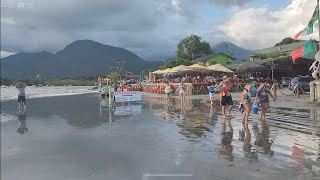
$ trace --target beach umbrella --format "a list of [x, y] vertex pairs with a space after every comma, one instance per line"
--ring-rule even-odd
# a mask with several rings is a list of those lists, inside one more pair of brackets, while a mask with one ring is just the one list
[[153, 74], [161, 74], [163, 72], [161, 70], [157, 70], [153, 72], [151, 73]]
[[187, 66], [193, 70], [206, 70], [208, 69], [204, 66], [198, 64], [194, 64], [190, 66]]
[[208, 65], [207, 69], [212, 71], [219, 72], [229, 73], [233, 73], [233, 71], [227, 68], [220, 64], [217, 64], [209, 66]]
[[187, 66], [184, 65], [180, 65], [171, 69], [179, 72], [192, 71], [193, 69]]
[[168, 68], [164, 70], [159, 73], [162, 74], [174, 73], [178, 72], [178, 71]]
[[261, 65], [253, 61], [250, 61], [246, 62], [242, 64], [237, 68], [236, 72], [238, 73], [253, 72], [259, 72], [264, 71], [268, 68], [265, 67], [267, 66]]

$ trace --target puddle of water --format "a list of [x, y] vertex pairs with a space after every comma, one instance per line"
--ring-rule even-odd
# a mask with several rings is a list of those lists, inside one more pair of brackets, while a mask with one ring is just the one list
[[203, 138], [208, 138], [213, 137], [219, 139], [214, 142], [218, 147], [218, 155], [230, 161], [235, 161], [235, 158], [241, 156], [251, 161], [262, 160], [270, 163], [275, 166], [284, 166], [290, 164], [292, 167], [300, 169], [301, 172], [309, 171], [313, 172], [313, 176], [319, 177], [319, 172], [314, 170], [320, 167], [320, 121], [317, 114], [313, 111], [304, 109], [288, 108], [279, 108], [271, 109], [267, 115], [268, 118], [266, 123], [259, 122], [257, 114], [250, 117], [251, 122], [246, 125], [242, 125], [240, 112], [234, 111], [234, 118], [230, 120], [223, 120], [220, 114], [220, 107], [216, 105], [212, 107], [207, 104], [203, 104], [199, 101], [187, 101], [186, 106], [182, 108], [178, 100], [172, 100], [172, 102], [166, 104], [165, 99], [158, 99], [154, 101], [147, 100], [145, 101], [155, 107], [154, 112], [161, 108], [164, 112], [156, 115], [162, 115], [168, 112], [171, 117], [176, 117], [175, 123], [181, 128], [180, 133], [186, 137], [190, 141], [199, 143], [204, 141]]

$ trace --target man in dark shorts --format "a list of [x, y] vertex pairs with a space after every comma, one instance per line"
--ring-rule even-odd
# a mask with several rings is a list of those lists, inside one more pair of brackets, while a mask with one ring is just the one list
[[[222, 81], [219, 86], [221, 86], [220, 95], [221, 95], [221, 99], [222, 113], [224, 117], [229, 116], [227, 117], [231, 117], [231, 112], [233, 104], [232, 95], [231, 97], [230, 90], [232, 86], [232, 83], [230, 82], [230, 78], [229, 78], [226, 76], [224, 76]], [[226, 106], [228, 106], [228, 112], [226, 115]]]
[[22, 108], [22, 104], [24, 109], [27, 107], [25, 106], [26, 102], [25, 91], [26, 84], [20, 81], [16, 86], [16, 87], [18, 90], [18, 104], [19, 108], [17, 109], [21, 109]]

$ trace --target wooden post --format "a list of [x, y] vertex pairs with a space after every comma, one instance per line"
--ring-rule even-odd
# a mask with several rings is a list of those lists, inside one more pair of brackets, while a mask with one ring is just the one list
[[276, 101], [277, 99], [277, 85], [275, 85], [273, 91], [273, 95]]

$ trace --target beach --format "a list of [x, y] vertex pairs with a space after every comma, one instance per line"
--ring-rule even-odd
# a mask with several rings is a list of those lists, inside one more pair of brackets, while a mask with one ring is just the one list
[[[107, 107], [100, 107], [100, 96], [95, 92], [83, 94], [70, 94], [62, 96], [27, 98], [27, 107], [24, 119], [20, 117], [15, 98], [1, 102], [1, 179], [53, 180], [60, 179], [72, 180], [101, 179], [121, 180], [160, 179], [195, 179], [199, 180], [216, 179], [246, 180], [251, 179], [298, 179], [319, 179], [320, 157], [320, 119], [311, 109], [303, 108], [293, 108], [281, 109], [274, 107], [266, 114], [273, 118], [262, 124], [254, 114], [250, 117], [248, 126], [242, 126], [240, 112], [235, 110], [233, 119], [223, 119], [218, 105], [210, 106], [204, 95], [202, 99], [194, 96], [188, 97], [186, 106], [181, 106], [177, 97], [167, 104], [161, 95], [153, 95], [143, 94], [143, 103], [137, 103], [126, 104], [124, 109], [121, 103], [114, 111], [109, 111]], [[23, 133], [16, 132], [20, 128], [28, 129]], [[292, 125], [288, 128], [288, 121], [293, 121]], [[283, 100], [280, 95], [278, 104]], [[238, 95], [234, 95], [235, 102]], [[300, 124], [294, 123], [299, 120]]]

